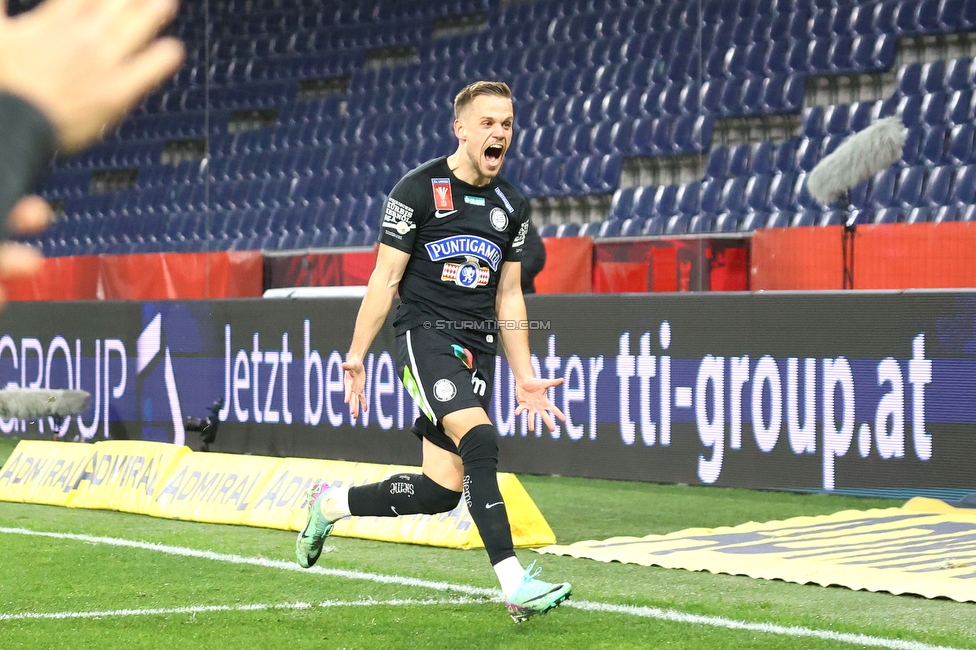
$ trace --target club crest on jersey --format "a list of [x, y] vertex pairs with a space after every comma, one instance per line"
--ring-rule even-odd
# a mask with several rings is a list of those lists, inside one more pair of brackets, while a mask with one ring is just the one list
[[497, 271], [502, 260], [502, 252], [499, 246], [488, 240], [481, 237], [470, 235], [456, 235], [425, 244], [426, 249], [431, 260], [435, 262], [461, 256], [471, 256], [488, 263], [492, 270]]
[[451, 189], [451, 183], [449, 178], [431, 178], [435, 210], [454, 210], [453, 199]]
[[490, 211], [490, 223], [495, 230], [502, 232], [506, 230], [508, 226], [508, 215], [500, 208], [495, 207]]
[[486, 267], [480, 265], [477, 258], [468, 255], [465, 262], [461, 263], [449, 262], [445, 263], [442, 272], [441, 281], [453, 282], [459, 286], [467, 288], [473, 288], [487, 285], [490, 279], [490, 270]]

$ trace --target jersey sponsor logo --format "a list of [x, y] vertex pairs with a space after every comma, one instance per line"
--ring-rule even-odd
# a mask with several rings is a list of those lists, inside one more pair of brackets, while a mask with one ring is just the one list
[[445, 378], [437, 381], [433, 387], [433, 393], [436, 400], [443, 402], [447, 402], [454, 398], [457, 393], [457, 389], [455, 385], [451, 380]]
[[432, 261], [440, 261], [459, 256], [472, 256], [487, 263], [493, 271], [497, 271], [502, 259], [502, 252], [499, 246], [488, 240], [481, 237], [468, 235], [456, 235], [425, 244], [426, 249]]
[[434, 214], [435, 218], [442, 219], [457, 213], [457, 210], [443, 211], [437, 210]]
[[508, 215], [500, 208], [493, 208], [491, 211], [489, 216], [492, 227], [496, 230], [502, 232], [506, 230], [508, 226]]
[[503, 192], [500, 187], [496, 187], [494, 191], [499, 196], [508, 212], [513, 215], [514, 209], [512, 205], [506, 196]]
[[513, 247], [518, 248], [523, 246], [525, 242], [526, 237], [529, 226], [529, 222], [527, 221], [521, 225], [517, 234], [512, 244]]
[[481, 197], [466, 195], [464, 198], [464, 202], [471, 205], [479, 206], [484, 207], [486, 204], [486, 198]]
[[458, 285], [467, 288], [471, 288], [487, 285], [490, 279], [490, 270], [486, 267], [480, 266], [477, 259], [472, 257], [468, 257], [467, 261], [463, 263], [446, 262], [442, 271], [441, 281], [446, 281], [453, 282]]
[[431, 178], [435, 210], [442, 211], [454, 210], [454, 206], [451, 189], [451, 182], [449, 178]]

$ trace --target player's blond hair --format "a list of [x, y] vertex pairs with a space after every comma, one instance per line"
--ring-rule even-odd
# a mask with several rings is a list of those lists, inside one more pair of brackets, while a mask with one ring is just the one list
[[459, 118], [463, 110], [478, 96], [486, 95], [512, 99], [512, 93], [510, 88], [506, 83], [498, 81], [478, 81], [468, 85], [457, 94], [454, 101], [454, 110], [455, 118]]

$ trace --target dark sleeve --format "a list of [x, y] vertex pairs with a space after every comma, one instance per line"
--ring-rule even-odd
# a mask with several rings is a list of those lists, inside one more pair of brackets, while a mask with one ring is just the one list
[[431, 199], [428, 192], [424, 193], [416, 177], [409, 176], [400, 180], [390, 193], [385, 203], [379, 238], [380, 243], [386, 244], [408, 253], [412, 252], [419, 224], [429, 211]]
[[54, 130], [43, 114], [22, 99], [7, 93], [0, 93], [0, 238], [7, 239], [7, 216], [14, 205], [21, 197], [30, 192], [46, 170], [54, 153], [56, 142]]
[[512, 227], [514, 228], [515, 234], [512, 242], [505, 256], [505, 261], [514, 261], [521, 262], [523, 258], [523, 249], [526, 242], [526, 238], [529, 227], [529, 216], [527, 202], [523, 200], [518, 205], [516, 209]]
[[536, 228], [529, 221], [529, 226], [527, 231], [525, 244], [523, 248], [522, 261], [522, 282], [523, 292], [534, 293], [534, 278], [544, 267], [546, 260], [546, 253], [545, 248]]

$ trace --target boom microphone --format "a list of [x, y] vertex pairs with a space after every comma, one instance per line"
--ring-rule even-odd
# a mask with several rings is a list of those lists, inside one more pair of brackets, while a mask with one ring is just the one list
[[83, 413], [86, 409], [90, 395], [87, 391], [79, 390], [7, 388], [0, 390], [0, 418], [7, 419], [21, 419], [32, 420], [47, 416], [62, 417]]
[[899, 118], [893, 116], [878, 121], [848, 138], [833, 152], [821, 160], [810, 173], [807, 184], [807, 190], [814, 199], [825, 205], [832, 203], [857, 184], [889, 167], [901, 158], [906, 138], [906, 131]]

